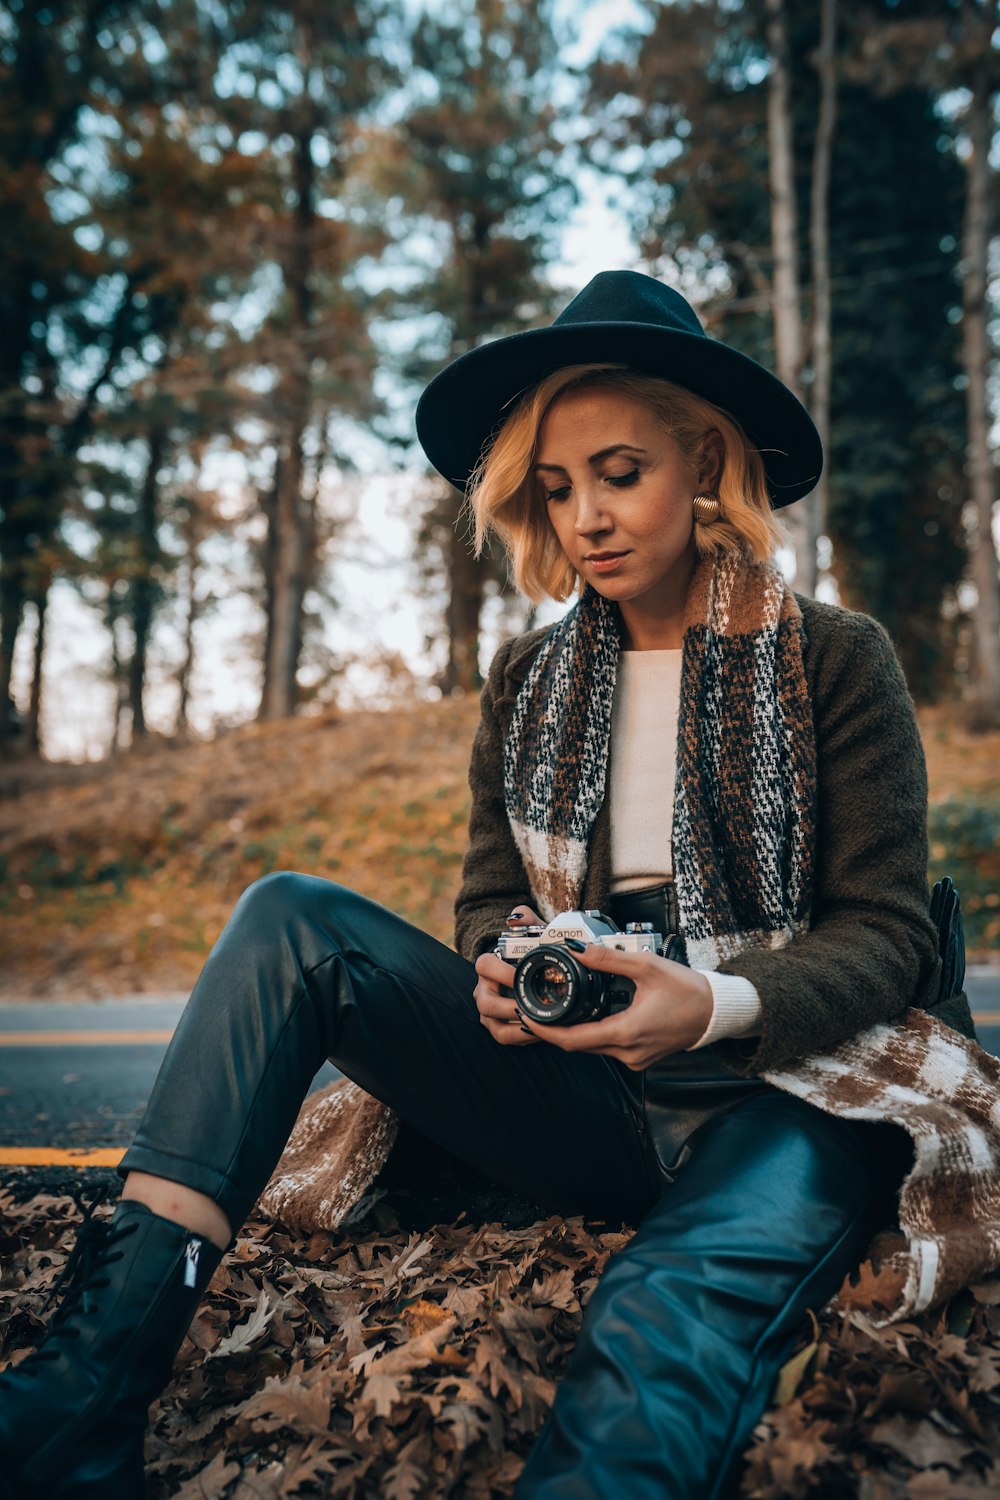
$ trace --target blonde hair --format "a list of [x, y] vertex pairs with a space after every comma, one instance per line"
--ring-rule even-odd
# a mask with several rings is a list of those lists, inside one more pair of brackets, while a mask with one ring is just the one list
[[476, 553], [481, 555], [491, 531], [498, 536], [507, 551], [516, 587], [536, 602], [545, 595], [564, 601], [580, 583], [550, 524], [532, 468], [541, 422], [558, 397], [571, 388], [609, 388], [635, 398], [660, 423], [690, 463], [699, 464], [706, 435], [713, 430], [721, 435], [725, 459], [718, 489], [721, 511], [718, 521], [694, 526], [697, 552], [738, 552], [754, 563], [770, 559], [782, 535], [772, 511], [762, 458], [733, 417], [705, 399], [669, 381], [614, 364], [582, 364], [559, 369], [526, 393], [478, 464], [471, 480], [467, 502], [473, 516]]

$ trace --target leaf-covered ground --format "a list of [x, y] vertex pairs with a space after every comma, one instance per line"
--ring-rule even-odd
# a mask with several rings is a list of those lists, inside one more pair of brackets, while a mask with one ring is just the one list
[[[273, 1224], [250, 1222], [215, 1277], [178, 1359], [173, 1382], [153, 1411], [147, 1450], [149, 1498], [252, 1500], [296, 1495], [411, 1500], [450, 1495], [475, 1500], [509, 1496], [572, 1349], [584, 1306], [609, 1256], [625, 1242], [629, 1231], [575, 1219], [522, 1222], [516, 1210], [498, 1222], [459, 1212], [452, 1222], [414, 1228], [413, 1212], [399, 1213], [390, 1194], [347, 1233], [295, 1239]], [[1000, 1493], [1000, 1281], [983, 1283], [938, 1313], [879, 1332], [866, 1319], [869, 1278], [862, 1276], [841, 1310], [809, 1322], [749, 1450], [742, 1494], [768, 1500], [792, 1497], [952, 1500]], [[22, 1203], [0, 1195], [0, 1364], [19, 1359], [41, 1335], [43, 1304], [71, 1246], [80, 1210], [70, 1197], [36, 1197]]]

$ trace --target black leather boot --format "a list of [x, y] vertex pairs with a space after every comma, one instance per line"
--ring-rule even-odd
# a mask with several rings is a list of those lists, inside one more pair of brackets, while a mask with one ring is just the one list
[[174, 1357], [221, 1253], [211, 1242], [131, 1201], [119, 1204], [110, 1222], [86, 1218], [59, 1285], [67, 1288], [41, 1347], [14, 1369], [0, 1376], [0, 1496], [9, 1500], [143, 1500], [143, 1441], [148, 1407], [169, 1380]]

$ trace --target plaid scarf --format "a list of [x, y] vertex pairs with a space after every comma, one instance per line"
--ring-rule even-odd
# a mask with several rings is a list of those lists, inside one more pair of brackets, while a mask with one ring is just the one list
[[[801, 616], [795, 598], [775, 568], [728, 556], [699, 562], [689, 592], [684, 630], [673, 832], [674, 878], [690, 963], [706, 970], [752, 945], [780, 946], [809, 924], [815, 838], [815, 747], [812, 717], [802, 658]], [[586, 873], [589, 836], [605, 795], [613, 701], [620, 647], [619, 609], [590, 588], [546, 639], [518, 696], [505, 747], [505, 800], [507, 812], [539, 912], [547, 918], [578, 907]]]

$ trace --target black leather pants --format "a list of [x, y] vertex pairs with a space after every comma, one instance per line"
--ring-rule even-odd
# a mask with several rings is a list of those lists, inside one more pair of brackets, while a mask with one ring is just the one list
[[309, 1083], [324, 1057], [395, 1109], [411, 1126], [510, 1188], [552, 1209], [640, 1224], [637, 1234], [609, 1265], [586, 1311], [581, 1337], [551, 1414], [518, 1487], [518, 1500], [692, 1500], [729, 1494], [740, 1458], [806, 1307], [821, 1307], [858, 1259], [885, 1212], [893, 1181], [878, 1159], [879, 1133], [832, 1118], [772, 1089], [754, 1089], [700, 1126], [689, 1140], [687, 1158], [673, 1179], [664, 1174], [650, 1139], [635, 1076], [600, 1055], [569, 1055], [544, 1045], [502, 1048], [480, 1024], [472, 995], [475, 971], [458, 955], [364, 897], [313, 877], [281, 874], [259, 881], [241, 899], [201, 975], [163, 1063], [143, 1121], [119, 1170], [143, 1169], [212, 1196], [235, 1227], [242, 1223], [276, 1163]]

